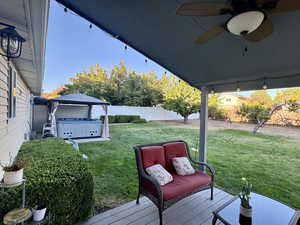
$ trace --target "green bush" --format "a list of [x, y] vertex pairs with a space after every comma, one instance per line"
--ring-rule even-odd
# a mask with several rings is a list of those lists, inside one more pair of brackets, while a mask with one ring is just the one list
[[[79, 153], [73, 150], [71, 146], [65, 143], [62, 139], [53, 138], [30, 141], [23, 144], [16, 160], [26, 159], [27, 163], [24, 173], [27, 181], [26, 190], [26, 199], [27, 207], [31, 208], [40, 203], [45, 204], [51, 212], [53, 224], [60, 225], [71, 225], [86, 218], [91, 214], [94, 204], [93, 177], [89, 170], [86, 162]], [[3, 221], [1, 217], [10, 210], [20, 206], [21, 202], [21, 188], [17, 187], [0, 192], [0, 220]]]
[[140, 119], [132, 121], [132, 123], [146, 123], [148, 122], [144, 119]]
[[116, 123], [116, 117], [114, 116], [108, 116], [109, 120], [109, 123]]
[[[109, 120], [109, 123], [132, 123], [134, 121], [142, 119], [139, 117], [141, 116], [135, 115], [113, 115], [115, 116], [110, 115], [108, 116]], [[104, 116], [100, 116], [102, 117], [100, 118], [103, 122], [104, 119]]]
[[270, 108], [262, 106], [263, 105], [250, 105], [242, 104], [236, 113], [239, 115], [247, 118], [249, 122], [255, 123], [257, 124], [264, 120], [269, 120], [270, 118]]
[[208, 117], [214, 120], [221, 120], [226, 118], [226, 116], [224, 110], [223, 110], [216, 105], [209, 105], [208, 110]]

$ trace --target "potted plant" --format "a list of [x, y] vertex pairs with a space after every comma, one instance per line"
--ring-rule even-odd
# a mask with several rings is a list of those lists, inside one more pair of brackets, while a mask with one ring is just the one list
[[249, 183], [246, 178], [241, 178], [242, 184], [242, 190], [240, 194], [239, 193], [239, 197], [241, 201], [240, 210], [240, 214], [245, 217], [251, 218], [252, 216], [252, 208], [250, 204], [252, 186], [253, 185]]
[[1, 163], [1, 167], [3, 168], [4, 173], [3, 178], [3, 182], [6, 184], [10, 185], [22, 182], [23, 178], [23, 172], [25, 165], [26, 164], [24, 160], [17, 159], [13, 160], [12, 161], [12, 157], [10, 157], [10, 162], [6, 165], [2, 165]]
[[32, 209], [33, 217], [33, 221], [37, 221], [35, 222], [42, 221], [45, 217], [45, 216], [47, 208], [45, 204], [39, 204], [34, 208]]

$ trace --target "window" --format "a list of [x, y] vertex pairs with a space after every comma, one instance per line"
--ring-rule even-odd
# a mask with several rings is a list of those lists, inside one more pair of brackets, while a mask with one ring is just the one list
[[8, 90], [8, 118], [15, 118], [16, 116], [16, 71], [13, 71], [12, 67], [9, 67], [8, 85], [9, 89]]

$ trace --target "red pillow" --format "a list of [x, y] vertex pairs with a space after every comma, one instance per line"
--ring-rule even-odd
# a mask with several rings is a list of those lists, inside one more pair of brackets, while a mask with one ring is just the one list
[[165, 169], [166, 167], [164, 149], [162, 146], [148, 146], [146, 147], [142, 147], [141, 150], [142, 159], [143, 163], [143, 167], [146, 168], [153, 165], [158, 164], [162, 165]]
[[166, 169], [170, 171], [175, 171], [175, 169], [173, 166], [172, 162], [172, 158], [179, 157], [187, 157], [187, 151], [186, 146], [184, 142], [171, 142], [173, 143], [168, 143], [163, 145], [163, 146], [165, 150], [165, 155]]

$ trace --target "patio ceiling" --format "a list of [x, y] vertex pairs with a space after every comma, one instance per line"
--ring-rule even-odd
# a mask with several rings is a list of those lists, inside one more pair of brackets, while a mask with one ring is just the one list
[[[176, 15], [176, 10], [181, 3], [191, 1], [171, 0], [153, 0], [149, 1], [123, 0], [101, 0], [89, 0], [87, 5], [86, 0], [57, 0], [78, 14], [159, 64], [195, 87], [207, 86], [217, 92], [232, 91], [236, 90], [238, 85], [243, 90], [261, 89], [265, 80], [269, 88], [279, 88], [300, 86], [300, 40], [300, 12], [270, 14], [269, 16], [274, 26], [274, 33], [264, 40], [254, 43], [248, 42], [239, 37], [226, 32], [205, 44], [194, 44], [193, 41], [202, 33], [214, 26], [220, 24], [228, 19], [228, 15], [209, 17], [185, 17]], [[249, 49], [243, 56], [245, 45]]]

